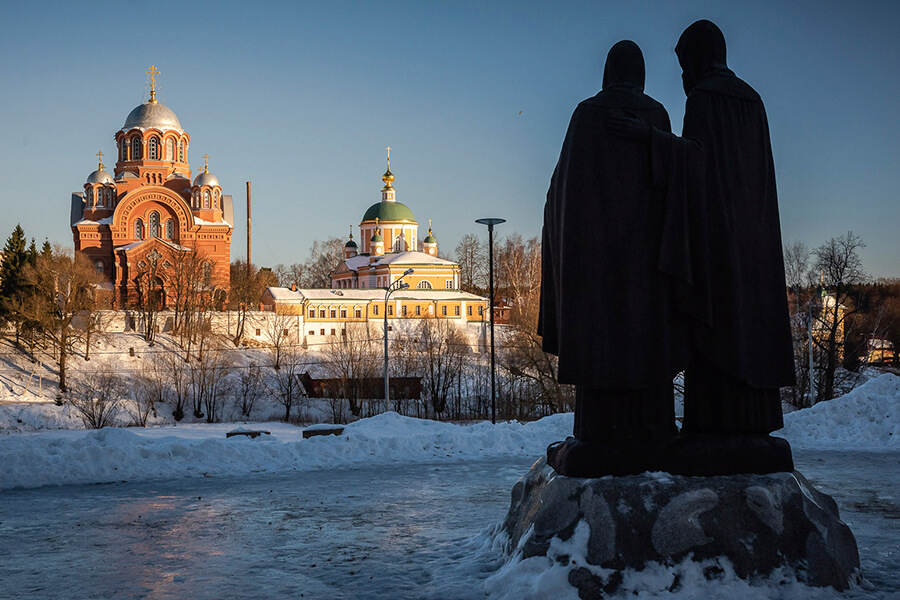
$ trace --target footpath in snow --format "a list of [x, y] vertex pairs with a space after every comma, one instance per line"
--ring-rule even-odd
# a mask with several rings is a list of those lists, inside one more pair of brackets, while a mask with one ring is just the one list
[[[503, 456], [542, 456], [548, 444], [566, 437], [572, 430], [573, 414], [554, 415], [535, 422], [462, 425], [413, 419], [392, 412], [348, 424], [342, 436], [319, 436], [303, 440], [301, 428], [279, 423], [242, 424], [197, 424], [144, 428], [107, 428], [100, 430], [72, 430], [0, 435], [0, 489], [27, 488], [56, 485], [155, 480], [188, 477], [211, 477], [309, 470], [336, 467], [360, 467], [377, 464], [454, 461]], [[797, 447], [900, 451], [900, 377], [885, 373], [840, 398], [785, 416], [785, 428], [777, 433]], [[226, 432], [239, 428], [266, 429], [273, 434], [251, 439], [245, 436], [225, 437]]]

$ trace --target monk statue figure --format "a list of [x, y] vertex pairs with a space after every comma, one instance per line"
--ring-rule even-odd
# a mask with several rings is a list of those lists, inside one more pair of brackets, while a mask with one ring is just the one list
[[[685, 372], [684, 419], [681, 432], [660, 440], [656, 426], [645, 429], [643, 448], [633, 440], [619, 451], [630, 454], [627, 471], [660, 470], [687, 475], [715, 475], [788, 471], [794, 469], [789, 443], [767, 435], [783, 426], [779, 387], [794, 384], [794, 366], [788, 314], [774, 168], [766, 114], [760, 96], [727, 67], [724, 34], [711, 22], [698, 20], [683, 33], [676, 47], [687, 101], [681, 138], [632, 110], [610, 115], [606, 123], [607, 135], [641, 145], [647, 155], [622, 169], [647, 177], [646, 187], [661, 198], [661, 224], [655, 244], [658, 272], [649, 279], [668, 283], [662, 296], [635, 300], [636, 306], [675, 306], [671, 322], [651, 331], [643, 343], [670, 351], [687, 360], [663, 363], [666, 368], [683, 366]], [[576, 399], [575, 438], [547, 449], [551, 464], [560, 464], [560, 473], [590, 476], [619, 473], [606, 467], [606, 457], [592, 462], [582, 457], [577, 413], [581, 407]], [[596, 318], [580, 324], [593, 332], [595, 343], [612, 351], [620, 342], [595, 326]], [[604, 262], [608, 240], [597, 235], [596, 262]], [[593, 308], [602, 312], [605, 297], [620, 291], [613, 287], [600, 293]], [[564, 187], [560, 212], [566, 220], [572, 196]], [[613, 268], [628, 272], [636, 266], [625, 260], [619, 265], [598, 267], [602, 273]], [[557, 339], [560, 375], [562, 381], [565, 339]], [[548, 307], [566, 294], [566, 279], [562, 277], [557, 298], [543, 302]], [[582, 259], [582, 279], [593, 280], [592, 266]], [[649, 289], [626, 285], [620, 293], [633, 294]], [[562, 269], [558, 258], [550, 255], [549, 269]], [[633, 323], [640, 316], [630, 313], [617, 316]], [[568, 461], [578, 465], [577, 472], [565, 473]], [[550, 195], [560, 187], [554, 180]], [[597, 188], [595, 197], [610, 188]], [[612, 313], [598, 322], [617, 318]], [[567, 283], [580, 288], [584, 281]], [[621, 354], [612, 361], [621, 365]], [[569, 377], [565, 381], [582, 385]]]
[[600, 93], [580, 103], [574, 111], [547, 196], [542, 237], [542, 279], [539, 329], [544, 350], [559, 356], [558, 381], [576, 385], [575, 436], [551, 447], [547, 458], [556, 471], [573, 476], [640, 473], [655, 466], [658, 446], [676, 433], [672, 379], [685, 368], [688, 354], [686, 320], [677, 309], [673, 278], [659, 268], [666, 216], [665, 187], [653, 184], [651, 158], [647, 142], [614, 135], [607, 126], [612, 116], [630, 117], [657, 130], [670, 133], [670, 121], [663, 105], [643, 93], [645, 75], [643, 55], [634, 41], [620, 41], [609, 50]]

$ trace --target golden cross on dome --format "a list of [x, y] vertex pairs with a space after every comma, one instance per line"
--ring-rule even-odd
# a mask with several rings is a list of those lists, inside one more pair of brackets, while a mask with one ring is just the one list
[[161, 74], [161, 71], [157, 70], [154, 65], [151, 65], [150, 69], [144, 72], [148, 74], [148, 82], [151, 88], [150, 95], [149, 103], [157, 103], [155, 96], [156, 96], [156, 92], [155, 88], [157, 84], [157, 76]]
[[391, 148], [389, 145], [387, 148], [386, 146], [387, 154], [387, 160], [388, 170], [390, 170], [390, 154]]
[[353, 225], [351, 224], [349, 228], [350, 230], [349, 237], [352, 241], [353, 236], [352, 233]]
[[204, 154], [202, 157], [205, 161], [204, 172], [208, 172], [208, 162], [209, 156], [208, 154]]
[[105, 154], [101, 151], [98, 151], [97, 155], [99, 164], [98, 170], [103, 170], [104, 166], [102, 162], [102, 158]]

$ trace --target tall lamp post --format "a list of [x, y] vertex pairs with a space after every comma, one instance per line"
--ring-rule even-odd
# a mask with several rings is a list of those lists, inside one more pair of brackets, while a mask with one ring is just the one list
[[388, 302], [391, 293], [398, 290], [408, 288], [410, 284], [400, 281], [406, 276], [411, 274], [415, 271], [411, 268], [406, 271], [386, 288], [384, 311], [384, 383], [385, 407], [389, 408], [389, 381], [388, 358]]
[[489, 284], [490, 338], [491, 370], [491, 418], [492, 424], [496, 424], [495, 380], [495, 362], [494, 339], [494, 278], [493, 255], [493, 232], [494, 226], [506, 222], [503, 218], [483, 218], [475, 221], [476, 223], [486, 225], [489, 233]]

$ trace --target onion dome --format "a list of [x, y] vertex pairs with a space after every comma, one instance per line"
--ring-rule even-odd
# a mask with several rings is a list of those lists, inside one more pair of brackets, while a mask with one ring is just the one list
[[140, 105], [132, 110], [127, 117], [122, 128], [123, 132], [133, 128], [146, 129], [154, 128], [162, 130], [176, 130], [179, 132], [183, 132], [179, 119], [171, 109], [159, 103], [153, 98], [152, 100]]
[[404, 204], [394, 201], [383, 201], [372, 205], [368, 208], [363, 217], [362, 221], [372, 221], [377, 218], [381, 221], [415, 221], [412, 211]]
[[392, 182], [395, 181], [395, 177], [390, 170], [389, 165], [387, 169], [381, 179], [386, 183], [382, 191], [393, 189], [392, 186]]
[[358, 248], [358, 247], [357, 243], [353, 240], [352, 230], [349, 236], [349, 238], [344, 247], [347, 248]]
[[217, 178], [212, 174], [207, 171], [204, 171], [197, 176], [194, 181], [192, 186], [217, 186], [221, 187], [219, 182]]
[[106, 171], [101, 168], [92, 172], [88, 177], [86, 181], [87, 184], [113, 184], [114, 182], [113, 177]]
[[381, 234], [379, 229], [375, 229], [375, 234], [371, 237], [370, 241], [373, 242], [383, 242], [383, 237]]
[[104, 168], [102, 161], [103, 152], [98, 152], [97, 154], [100, 160], [98, 164], [98, 168], [87, 176], [86, 184], [113, 184], [114, 182], [113, 178]]
[[205, 164], [204, 169], [195, 179], [192, 186], [216, 186], [221, 187], [217, 178], [209, 172], [208, 165], [208, 154], [204, 155]]
[[428, 244], [436, 244], [437, 242], [436, 238], [433, 236], [431, 228], [429, 226], [428, 234], [426, 238], [424, 239], [423, 243]]

